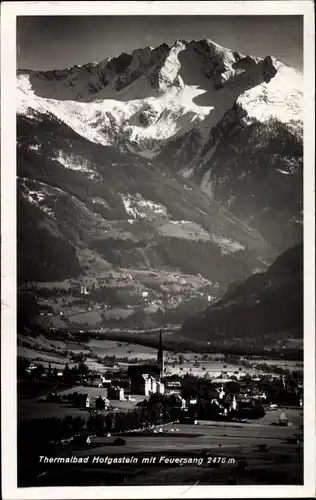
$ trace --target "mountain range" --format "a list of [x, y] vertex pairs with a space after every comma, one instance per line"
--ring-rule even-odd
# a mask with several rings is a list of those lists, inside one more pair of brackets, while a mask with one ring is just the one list
[[[231, 282], [239, 282], [254, 274], [265, 272], [277, 256], [302, 240], [302, 177], [303, 163], [302, 74], [270, 56], [263, 59], [231, 51], [209, 40], [193, 41], [178, 40], [171, 46], [148, 47], [99, 62], [53, 71], [17, 70], [18, 283], [22, 288], [35, 289], [52, 288], [61, 295], [78, 283], [100, 291], [102, 299], [115, 296], [113, 307], [122, 306], [126, 313], [114, 317], [128, 322], [140, 307], [155, 322], [167, 320], [179, 322], [222, 296]], [[98, 324], [108, 323], [109, 317], [103, 314]]]

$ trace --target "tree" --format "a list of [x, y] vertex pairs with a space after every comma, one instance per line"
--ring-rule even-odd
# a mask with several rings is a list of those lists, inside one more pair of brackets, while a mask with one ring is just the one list
[[107, 431], [111, 433], [115, 426], [115, 413], [111, 413], [113, 412], [107, 414], [105, 419]]
[[227, 383], [226, 386], [226, 392], [230, 394], [238, 394], [240, 391], [240, 384], [236, 381], [232, 380], [232, 381]]
[[106, 403], [104, 399], [100, 396], [96, 399], [95, 405], [97, 410], [104, 410], [106, 406]]
[[71, 372], [74, 378], [75, 377], [78, 375], [78, 370], [77, 366], [73, 366], [71, 369]]
[[87, 374], [89, 372], [89, 368], [88, 367], [83, 360], [78, 363], [78, 374], [82, 376]]
[[26, 375], [26, 371], [29, 367], [30, 363], [26, 358], [22, 358], [18, 357], [17, 360], [17, 375], [18, 377], [22, 377]]
[[71, 378], [71, 374], [68, 363], [66, 363], [66, 364], [63, 371], [63, 375], [64, 381], [68, 382]]
[[102, 436], [106, 433], [107, 429], [106, 422], [106, 417], [102, 414], [97, 414], [95, 415], [91, 415], [88, 420], [87, 425], [88, 431], [92, 434], [94, 433], [98, 435], [98, 436]]
[[34, 371], [35, 378], [39, 378], [43, 375], [45, 371], [43, 365], [39, 364]]
[[201, 393], [200, 393], [203, 399], [207, 401], [210, 401], [214, 399], [217, 399], [218, 395], [217, 391], [214, 388], [211, 384], [206, 384], [202, 389]]

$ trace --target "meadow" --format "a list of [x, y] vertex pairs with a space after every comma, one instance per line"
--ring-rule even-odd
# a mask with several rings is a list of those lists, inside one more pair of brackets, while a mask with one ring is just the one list
[[[117, 446], [115, 442], [116, 436], [104, 437], [91, 437], [91, 445], [85, 447], [71, 443], [65, 446], [56, 446], [56, 454], [61, 457], [74, 456], [91, 456], [87, 465], [45, 466], [45, 474], [37, 482], [37, 486], [62, 485], [92, 485], [121, 485], [188, 484], [228, 484], [302, 484], [303, 479], [302, 442], [291, 443], [287, 440], [301, 436], [300, 424], [302, 420], [302, 413], [300, 409], [290, 410], [286, 412], [291, 423], [289, 427], [281, 427], [277, 425], [279, 412], [275, 411], [267, 412], [266, 416], [258, 421], [239, 424], [199, 421], [197, 425], [167, 424], [143, 433], [124, 433], [125, 446]], [[203, 463], [198, 466], [158, 464], [161, 456], [168, 457], [203, 457]], [[92, 464], [93, 457], [103, 458], [107, 457], [138, 457], [138, 463], [131, 465], [107, 465], [103, 463]], [[157, 465], [143, 465], [142, 457], [156, 457]], [[219, 465], [211, 462], [214, 457], [222, 461]], [[259, 445], [265, 445], [269, 448], [264, 452], [260, 450]], [[238, 465], [244, 461], [244, 468]], [[239, 482], [232, 483], [237, 477]]]

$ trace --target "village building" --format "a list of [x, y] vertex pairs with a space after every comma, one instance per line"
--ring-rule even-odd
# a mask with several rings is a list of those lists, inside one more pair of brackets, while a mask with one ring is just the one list
[[165, 390], [165, 385], [150, 374], [137, 374], [131, 381], [131, 393], [135, 394], [139, 394], [147, 396], [153, 394], [164, 394]]
[[159, 394], [164, 394], [165, 392], [165, 388], [164, 384], [160, 381], [157, 381], [156, 384], [156, 392]]
[[259, 400], [266, 400], [267, 398], [267, 394], [265, 392], [261, 391], [253, 391], [252, 396], [254, 399]]
[[98, 387], [101, 388], [106, 381], [106, 379], [100, 374], [94, 374], [90, 376], [88, 376], [85, 380], [87, 385], [94, 387]]
[[139, 394], [147, 396], [151, 394], [152, 390], [152, 377], [148, 374], [138, 374], [132, 379], [131, 384], [131, 392], [134, 394]]
[[227, 378], [219, 377], [221, 378], [215, 378], [209, 382], [211, 383], [211, 384], [215, 386], [222, 386], [232, 381], [231, 379]]
[[100, 395], [96, 400], [95, 403], [95, 408], [98, 410], [104, 410], [108, 408], [110, 404], [110, 401], [105, 397]]
[[103, 376], [102, 381], [103, 387], [109, 387], [111, 385], [112, 381], [111, 379], [105, 379]]
[[231, 401], [230, 410], [231, 411], [235, 411], [237, 408], [237, 404], [235, 395], [234, 394]]
[[168, 381], [166, 385], [166, 388], [168, 392], [176, 392], [180, 394], [181, 392], [182, 386], [180, 381]]
[[124, 389], [118, 386], [111, 386], [108, 390], [108, 398], [121, 401], [125, 400], [124, 391]]
[[279, 417], [279, 425], [282, 426], [288, 426], [288, 419], [285, 414], [286, 413], [282, 412]]
[[218, 397], [221, 401], [224, 398], [225, 394], [223, 387], [223, 385], [220, 386], [216, 389], [218, 393]]

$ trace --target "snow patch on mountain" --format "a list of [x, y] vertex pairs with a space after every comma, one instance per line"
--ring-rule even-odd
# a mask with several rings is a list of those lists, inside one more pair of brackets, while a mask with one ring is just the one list
[[[85, 103], [73, 101], [62, 101], [36, 96], [34, 92], [30, 87], [30, 83], [27, 75], [20, 75], [18, 79], [18, 113], [32, 115], [33, 110], [43, 114], [52, 114], [88, 140], [105, 145], [117, 144], [122, 138], [132, 143], [137, 143], [144, 149], [157, 154], [160, 150], [154, 151], [159, 143], [190, 130], [195, 122], [202, 122], [214, 106], [197, 106], [193, 99], [205, 91], [190, 86], [186, 86], [180, 90], [173, 88], [165, 94], [161, 95], [157, 98], [153, 97], [122, 102], [109, 99], [90, 103]], [[157, 118], [149, 126], [145, 127], [139, 122], [139, 116], [148, 106], [155, 111]]]
[[178, 221], [174, 220], [170, 220], [163, 224], [158, 228], [159, 232], [164, 236], [167, 236], [175, 238], [180, 238], [184, 239], [197, 241], [198, 240], [207, 241], [211, 241], [211, 237], [207, 231], [200, 225], [195, 222], [191, 221], [181, 220]]
[[[83, 202], [76, 197], [64, 190], [37, 180], [32, 180], [26, 177], [18, 177], [18, 181], [21, 188], [22, 196], [52, 218], [58, 218], [58, 209], [61, 203], [71, 203], [74, 212], [77, 212], [78, 217], [84, 217], [88, 220], [93, 221], [94, 227], [104, 231], [107, 227], [105, 219], [98, 213], [93, 211]], [[56, 207], [56, 212], [53, 211]]]
[[234, 253], [241, 250], [245, 250], [245, 247], [238, 242], [228, 238], [221, 237], [217, 237], [213, 236], [213, 241], [217, 243], [221, 248], [222, 254]]
[[284, 123], [292, 121], [299, 122], [303, 122], [303, 75], [299, 72], [281, 63], [276, 62], [277, 72], [275, 76], [271, 79], [269, 83], [263, 83], [250, 89], [245, 92], [237, 99], [237, 103], [241, 105], [247, 112], [249, 118], [255, 118], [260, 121], [265, 121], [273, 117]]
[[38, 144], [32, 144], [28, 145], [28, 150], [34, 151], [38, 152], [40, 149], [40, 145]]
[[140, 218], [155, 217], [160, 216], [167, 217], [167, 212], [166, 207], [160, 204], [155, 203], [149, 200], [144, 199], [138, 192], [136, 196], [126, 195], [121, 194], [122, 200], [127, 214], [131, 216], [135, 219]]
[[51, 194], [48, 189], [45, 188], [45, 186], [41, 186], [41, 189], [37, 190], [32, 189], [28, 187], [25, 181], [21, 181], [21, 188], [22, 186], [21, 192], [22, 196], [30, 203], [34, 205], [50, 217], [55, 219], [55, 214], [51, 207], [47, 204], [50, 200]]
[[184, 226], [182, 225], [192, 224], [192, 221], [184, 220], [171, 220], [170, 223], [172, 224], [179, 225]]
[[89, 163], [86, 159], [77, 156], [73, 154], [66, 154], [62, 151], [58, 151], [58, 153], [55, 159], [56, 160], [64, 166], [64, 168], [72, 170], [77, 171], [88, 173], [96, 173], [90, 167], [89, 169], [90, 164]]
[[202, 179], [201, 184], [200, 186], [203, 192], [204, 192], [211, 198], [213, 197], [212, 184], [211, 175], [212, 177], [212, 172], [211, 168], [208, 170], [207, 170]]
[[182, 177], [187, 178], [191, 178], [194, 173], [194, 167], [184, 167], [183, 169], [179, 171], [179, 173]]
[[276, 171], [280, 172], [282, 174], [286, 175], [290, 175], [290, 172], [277, 168]]
[[94, 204], [98, 204], [103, 206], [109, 209], [110, 209], [110, 207], [108, 203], [103, 199], [102, 198], [98, 198], [94, 197], [95, 198], [91, 198], [92, 203]]

